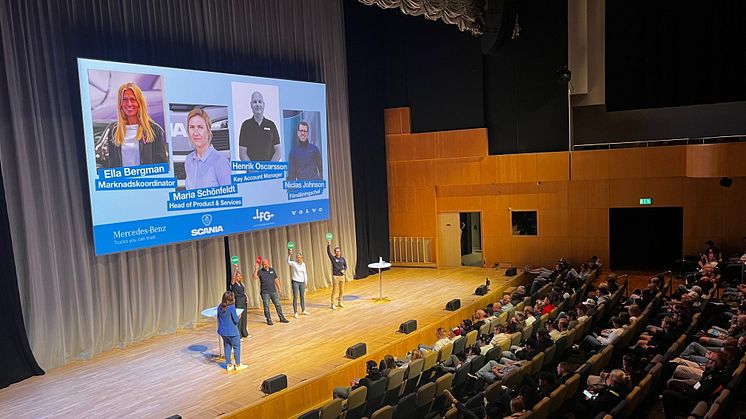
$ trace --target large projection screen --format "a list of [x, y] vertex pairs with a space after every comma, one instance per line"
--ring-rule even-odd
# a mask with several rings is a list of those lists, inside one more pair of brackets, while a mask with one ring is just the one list
[[101, 255], [215, 236], [329, 219], [326, 95], [323, 84], [83, 59], [78, 60], [93, 233], [96, 254]]

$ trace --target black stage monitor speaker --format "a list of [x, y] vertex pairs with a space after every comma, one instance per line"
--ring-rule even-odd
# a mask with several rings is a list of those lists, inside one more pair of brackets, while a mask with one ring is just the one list
[[412, 332], [416, 330], [417, 328], [417, 324], [416, 320], [408, 320], [400, 325], [399, 330], [402, 333], [407, 334]]
[[266, 394], [271, 394], [287, 388], [287, 376], [284, 374], [280, 374], [278, 375], [264, 380], [261, 386], [261, 390]]
[[346, 357], [351, 359], [355, 359], [360, 357], [366, 354], [367, 350], [365, 343], [358, 343], [346, 349]]
[[731, 187], [733, 183], [733, 181], [731, 178], [727, 177], [722, 177], [719, 182], [720, 186], [727, 188]]
[[511, 267], [506, 270], [505, 275], [511, 277], [517, 275], [517, 268], [513, 267]]
[[461, 299], [453, 299], [446, 304], [446, 310], [450, 311], [454, 311], [459, 309], [461, 305], [460, 300]]
[[489, 288], [485, 285], [479, 285], [481, 286], [477, 287], [474, 293], [477, 295], [485, 295], [489, 292]]

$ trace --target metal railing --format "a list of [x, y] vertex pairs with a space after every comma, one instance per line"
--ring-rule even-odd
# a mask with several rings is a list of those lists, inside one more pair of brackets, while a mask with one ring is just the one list
[[573, 144], [572, 149], [575, 151], [589, 150], [612, 149], [648, 147], [683, 145], [717, 144], [724, 143], [741, 142], [746, 141], [746, 136], [742, 135], [723, 135], [723, 136], [697, 137], [661, 139], [655, 140], [637, 140], [613, 142], [578, 144]]
[[400, 237], [392, 236], [390, 238], [391, 264], [398, 264], [430, 266], [436, 264], [432, 254], [434, 249], [432, 248], [433, 238], [429, 237]]

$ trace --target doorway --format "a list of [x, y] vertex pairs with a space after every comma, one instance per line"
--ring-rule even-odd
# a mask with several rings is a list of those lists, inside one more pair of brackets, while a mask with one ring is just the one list
[[609, 215], [610, 267], [613, 271], [618, 269], [639, 270], [666, 270], [671, 268], [675, 265], [675, 261], [681, 258], [683, 246], [683, 207], [651, 207], [649, 208], [611, 208]]
[[461, 262], [462, 266], [474, 266], [483, 267], [483, 262], [481, 225], [481, 212], [463, 212], [459, 214], [461, 232]]

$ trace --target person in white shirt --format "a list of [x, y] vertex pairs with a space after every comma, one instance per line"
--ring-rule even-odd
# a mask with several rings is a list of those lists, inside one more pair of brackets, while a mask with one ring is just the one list
[[299, 298], [303, 316], [309, 314], [305, 307], [305, 294], [307, 282], [307, 272], [305, 263], [303, 261], [303, 256], [299, 251], [294, 262], [292, 256], [293, 250], [289, 249], [288, 252], [288, 265], [290, 265], [293, 300], [294, 317], [298, 319], [298, 300]]
[[433, 346], [429, 346], [420, 344], [419, 347], [420, 351], [426, 350], [427, 351], [433, 351], [438, 352], [446, 345], [451, 342], [447, 335], [447, 330], [441, 327], [436, 330], [436, 338], [437, 340]]
[[612, 344], [621, 336], [624, 331], [624, 328], [619, 317], [615, 316], [611, 318], [612, 328], [603, 330], [600, 335], [595, 336], [593, 335], [587, 335], [579, 346], [586, 351], [597, 351], [608, 345]]

